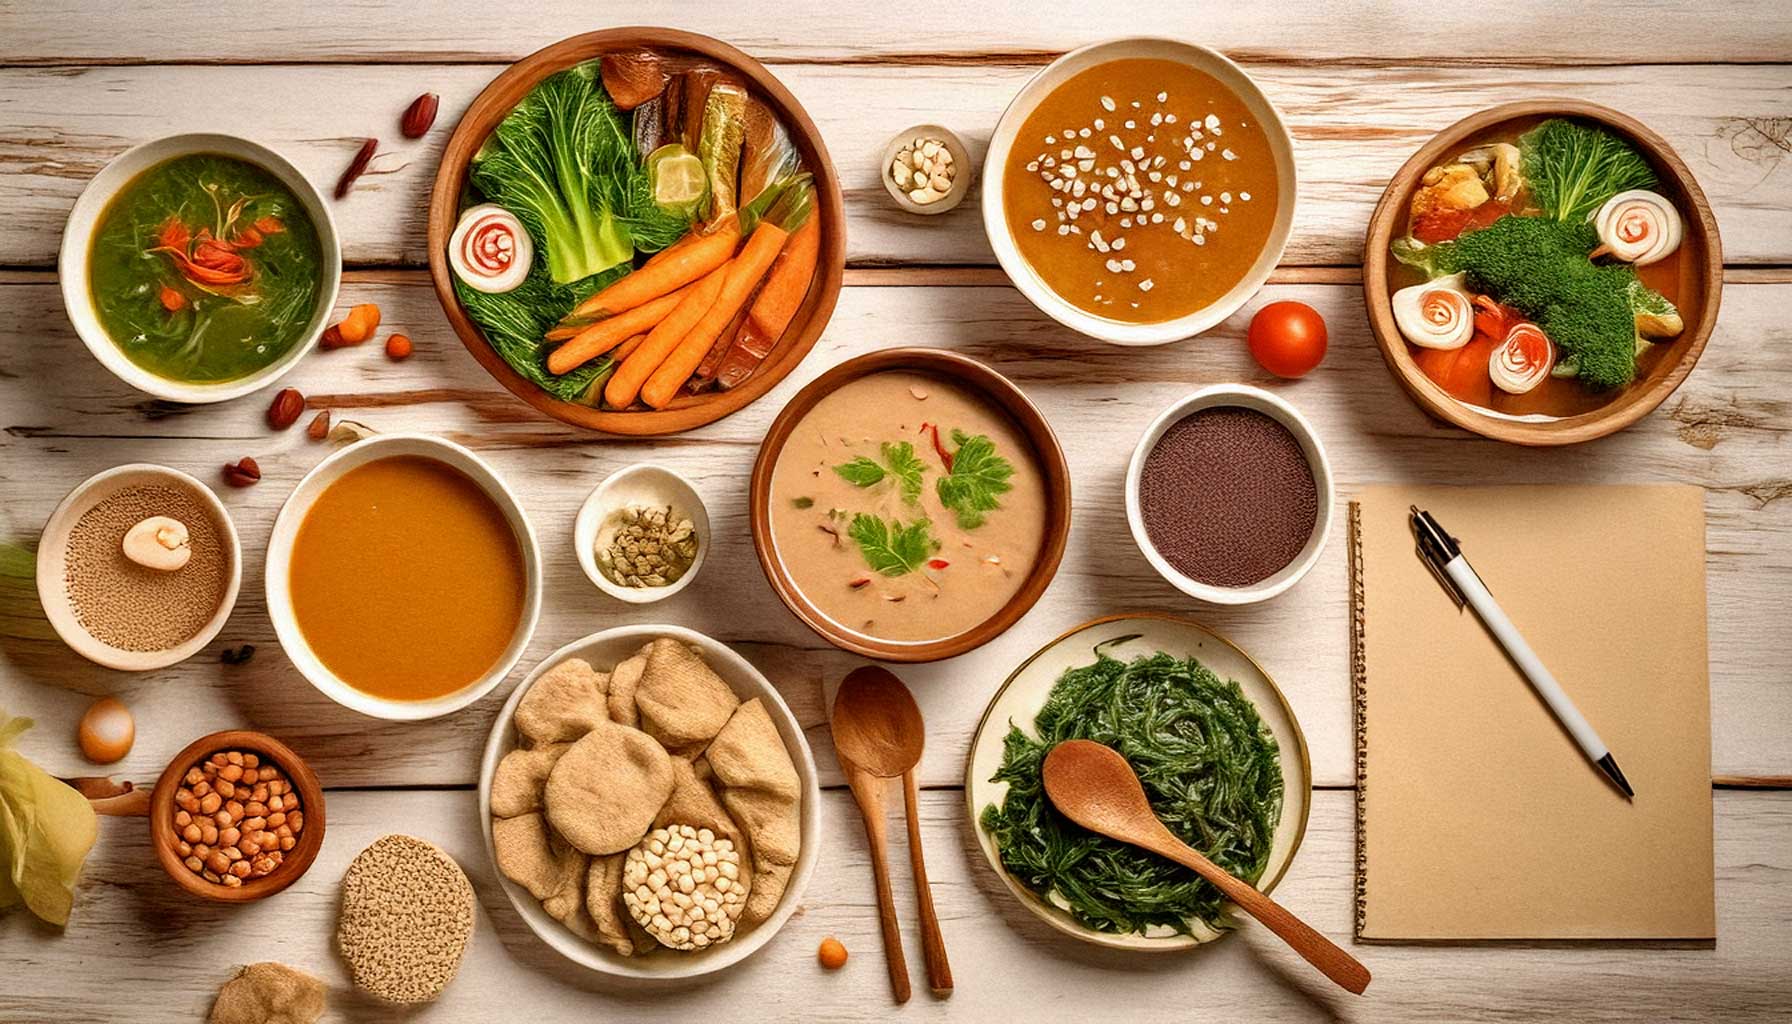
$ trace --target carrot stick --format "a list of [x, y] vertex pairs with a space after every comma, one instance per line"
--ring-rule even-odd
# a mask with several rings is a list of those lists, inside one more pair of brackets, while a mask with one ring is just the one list
[[623, 361], [646, 340], [647, 335], [643, 333], [629, 339], [618, 346], [611, 354], [613, 360], [619, 364]]
[[715, 340], [693, 374], [685, 384], [685, 389], [693, 394], [700, 393], [714, 383], [715, 374], [724, 356], [739, 335], [750, 313], [751, 299], [748, 304], [742, 307]]
[[687, 290], [687, 286], [621, 314], [609, 317], [581, 330], [549, 355], [547, 365], [550, 373], [563, 374], [600, 355], [634, 335], [650, 329], [674, 310]]
[[720, 294], [707, 312], [670, 352], [641, 389], [641, 399], [653, 409], [664, 408], [675, 396], [681, 385], [691, 376], [720, 334], [743, 306], [771, 266], [789, 235], [781, 226], [763, 221], [756, 227], [738, 256], [731, 262]]
[[684, 245], [677, 246], [662, 261], [642, 267], [580, 303], [572, 311], [572, 316], [590, 316], [601, 310], [617, 315], [674, 291], [705, 276], [727, 261], [733, 254], [739, 239], [738, 222], [723, 225], [713, 232]]
[[809, 290], [819, 255], [819, 218], [811, 216], [793, 235], [769, 273], [743, 327], [713, 372], [718, 386], [725, 391], [737, 386], [750, 376], [780, 340]]
[[605, 403], [614, 409], [623, 409], [634, 403], [642, 387], [679, 343], [713, 306], [722, 289], [732, 264], [732, 260], [713, 270], [709, 275], [689, 288], [674, 310], [656, 325], [617, 370], [605, 387]]

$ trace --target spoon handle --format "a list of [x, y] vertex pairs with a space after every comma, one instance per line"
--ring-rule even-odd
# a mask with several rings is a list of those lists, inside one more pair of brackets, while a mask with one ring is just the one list
[[917, 785], [912, 769], [903, 775], [905, 809], [907, 824], [908, 846], [921, 919], [921, 935], [930, 989], [936, 997], [951, 994], [954, 984], [935, 908], [925, 864], [920, 832]]
[[885, 810], [882, 794], [885, 780], [873, 777], [854, 767], [847, 766], [846, 770], [850, 787], [861, 810], [866, 829], [878, 903], [883, 944], [895, 1003], [906, 1003], [911, 995], [911, 986], [894, 905], [887, 856]]
[[1343, 949], [1257, 889], [1232, 875], [1170, 835], [1169, 841], [1153, 847], [1157, 852], [1194, 870], [1216, 886], [1233, 902], [1281, 938], [1301, 956], [1333, 981], [1354, 994], [1362, 994], [1371, 980], [1368, 969]]

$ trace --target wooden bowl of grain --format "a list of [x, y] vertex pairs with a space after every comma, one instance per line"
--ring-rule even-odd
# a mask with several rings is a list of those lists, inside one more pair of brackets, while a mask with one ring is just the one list
[[[244, 730], [227, 730], [203, 736], [189, 744], [169, 762], [151, 792], [149, 816], [152, 847], [164, 871], [186, 892], [209, 901], [238, 904], [256, 901], [278, 893], [305, 874], [321, 849], [325, 830], [325, 804], [322, 786], [309, 766], [285, 744], [263, 733]], [[175, 794], [188, 770], [201, 764], [213, 754], [225, 751], [251, 752], [280, 771], [298, 797], [305, 825], [296, 835], [297, 842], [272, 873], [232, 886], [213, 883], [188, 868], [176, 847], [179, 838], [174, 830]]]
[[[240, 542], [226, 507], [209, 488], [188, 474], [153, 464], [126, 464], [94, 475], [72, 490], [50, 516], [40, 536], [35, 578], [41, 604], [52, 627], [71, 649], [104, 667], [126, 671], [155, 670], [181, 662], [199, 651], [217, 635], [233, 610], [241, 584]], [[188, 525], [192, 554], [187, 564], [174, 573], [162, 573], [129, 563], [122, 555], [119, 539], [135, 522], [153, 515], [171, 515]]]

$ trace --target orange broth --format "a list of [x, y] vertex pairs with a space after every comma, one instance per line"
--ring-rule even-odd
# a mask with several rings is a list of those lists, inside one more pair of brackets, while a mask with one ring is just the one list
[[1002, 181], [1008, 228], [1022, 256], [1052, 291], [1078, 308], [1101, 317], [1131, 323], [1154, 323], [1180, 318], [1213, 304], [1246, 277], [1267, 244], [1276, 220], [1278, 189], [1275, 160], [1266, 131], [1239, 97], [1213, 77], [1185, 64], [1163, 59], [1127, 58], [1092, 66], [1061, 83], [1027, 117], [1010, 150]]
[[525, 585], [521, 547], [503, 511], [472, 478], [439, 460], [418, 456], [391, 456], [352, 469], [326, 488], [306, 513], [292, 549], [289, 589], [297, 624], [314, 653], [337, 676], [360, 691], [388, 700], [427, 700], [456, 692], [487, 674], [508, 648], [522, 615]]

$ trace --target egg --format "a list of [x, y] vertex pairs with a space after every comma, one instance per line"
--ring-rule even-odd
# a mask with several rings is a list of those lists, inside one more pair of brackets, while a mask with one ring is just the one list
[[122, 759], [131, 751], [135, 736], [134, 718], [128, 708], [116, 698], [104, 697], [94, 702], [83, 715], [78, 726], [77, 738], [84, 757], [98, 764], [110, 764]]

